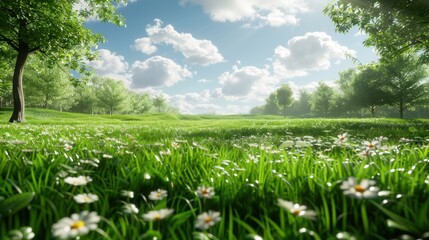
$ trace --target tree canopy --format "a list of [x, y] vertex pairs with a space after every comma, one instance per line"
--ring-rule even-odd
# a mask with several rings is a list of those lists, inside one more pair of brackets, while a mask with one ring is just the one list
[[120, 4], [124, 4], [125, 0], [33, 0], [0, 0], [0, 44], [13, 50], [18, 54], [15, 56], [16, 62], [13, 75], [13, 86], [14, 110], [10, 122], [19, 122], [25, 120], [24, 110], [23, 73], [25, 64], [28, 57], [31, 53], [37, 52], [41, 53], [42, 58], [50, 64], [56, 64], [65, 65], [67, 68], [84, 71], [85, 67], [81, 60], [89, 60], [95, 58], [92, 49], [97, 43], [103, 41], [103, 37], [99, 34], [95, 34], [84, 26], [84, 21], [91, 17], [95, 17], [102, 21], [112, 22], [119, 25], [124, 25], [123, 18], [116, 13], [115, 5]]
[[324, 11], [332, 20], [336, 26], [336, 30], [340, 32], [348, 32], [354, 27], [368, 34], [368, 38], [364, 42], [365, 45], [375, 47], [384, 59], [389, 59], [402, 53], [410, 51], [415, 51], [421, 53], [427, 60], [429, 57], [429, 4], [427, 0], [416, 0], [412, 1], [408, 0], [335, 0], [325, 7]]

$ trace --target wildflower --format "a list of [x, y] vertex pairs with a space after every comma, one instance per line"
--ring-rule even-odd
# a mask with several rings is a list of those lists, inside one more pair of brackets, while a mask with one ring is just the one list
[[151, 192], [149, 196], [148, 196], [150, 200], [155, 200], [153, 201], [160, 200], [161, 200], [167, 197], [167, 191], [162, 189], [157, 189], [159, 190], [153, 191]]
[[174, 210], [172, 209], [159, 209], [161, 210], [156, 210], [150, 211], [146, 214], [143, 214], [143, 217], [145, 221], [156, 221], [163, 220], [163, 219], [168, 217], [173, 214]]
[[103, 154], [102, 157], [106, 159], [111, 159], [114, 157], [111, 155], [107, 154]]
[[295, 143], [295, 142], [291, 140], [287, 140], [283, 142], [280, 146], [280, 148], [285, 148], [292, 147]]
[[122, 196], [130, 198], [134, 198], [134, 192], [125, 190], [122, 190], [121, 193]]
[[139, 210], [133, 203], [124, 203], [123, 210], [124, 213], [129, 214], [138, 214]]
[[363, 147], [364, 147], [368, 150], [378, 149], [377, 148], [379, 147], [380, 143], [381, 142], [377, 141], [373, 140], [375, 141], [365, 141], [362, 143]]
[[178, 142], [174, 141], [171, 143], [171, 146], [175, 149], [179, 148], [180, 146], [180, 144]]
[[338, 137], [336, 141], [337, 142], [335, 143], [340, 145], [344, 143], [348, 140], [348, 133], [344, 133], [337, 136]]
[[220, 212], [209, 210], [211, 211], [205, 212], [197, 216], [197, 220], [195, 224], [195, 228], [199, 229], [206, 230], [217, 223], [221, 221]]
[[298, 140], [300, 141], [296, 141], [295, 144], [296, 147], [301, 148], [312, 146], [311, 145], [309, 142], [305, 141]]
[[74, 199], [77, 203], [81, 204], [86, 203], [91, 203], [99, 200], [98, 196], [94, 194], [88, 193], [90, 194], [83, 193], [85, 194], [79, 194], [74, 196]]
[[300, 217], [306, 218], [311, 220], [315, 220], [316, 218], [316, 212], [312, 210], [307, 210], [307, 206], [303, 205], [301, 205], [288, 201], [282, 199], [278, 199], [278, 205], [288, 211], [295, 216]]
[[8, 233], [9, 237], [9, 238], [6, 239], [17, 240], [27, 240], [32, 239], [36, 236], [35, 235], [31, 227], [22, 227], [19, 229], [13, 230]]
[[340, 232], [336, 234], [336, 238], [338, 239], [351, 240], [356, 240], [356, 238], [354, 236], [347, 232]]
[[76, 177], [67, 177], [63, 180], [67, 183], [71, 185], [78, 186], [85, 185], [90, 182], [92, 182], [92, 178], [91, 178], [88, 176], [80, 176]]
[[213, 198], [215, 194], [214, 187], [210, 187], [200, 186], [202, 187], [198, 187], [197, 192], [198, 197], [202, 198], [206, 198], [209, 199]]
[[165, 150], [167, 151], [160, 151], [159, 154], [162, 155], [171, 155], [171, 153], [170, 149]]
[[73, 147], [73, 146], [67, 143], [65, 144], [64, 145], [64, 149], [65, 151], [69, 151], [74, 148]]
[[91, 166], [98, 167], [98, 165], [100, 161], [98, 159], [94, 158], [95, 159], [87, 159], [89, 160], [84, 159], [79, 161], [79, 163], [84, 164], [93, 165]]
[[359, 184], [357, 181], [354, 177], [349, 177], [348, 180], [344, 181], [341, 186], [340, 188], [343, 190], [345, 195], [349, 195], [352, 197], [359, 198], [357, 199], [366, 198], [372, 198], [377, 197], [379, 190], [379, 188], [374, 186], [375, 185], [375, 181], [366, 179], [363, 179]]
[[61, 219], [56, 223], [52, 227], [52, 232], [53, 236], [62, 239], [74, 238], [78, 236], [86, 235], [89, 231], [97, 229], [97, 225], [100, 219], [96, 212], [83, 211], [79, 214], [75, 213], [70, 216], [72, 217], [66, 217]]

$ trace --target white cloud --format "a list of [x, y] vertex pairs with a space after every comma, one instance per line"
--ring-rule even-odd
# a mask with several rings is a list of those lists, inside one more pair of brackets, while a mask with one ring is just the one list
[[232, 72], [224, 72], [219, 78], [219, 82], [222, 87], [222, 94], [226, 96], [246, 96], [250, 94], [256, 90], [262, 90], [260, 89], [254, 89], [261, 83], [268, 85], [273, 82], [270, 72], [266, 69], [262, 69], [252, 66], [246, 66], [239, 68], [234, 64]]
[[244, 96], [250, 93], [253, 85], [260, 79], [261, 75], [264, 75], [263, 71], [255, 67], [251, 66], [247, 66], [240, 69], [239, 70], [237, 66], [233, 66], [233, 73], [228, 72], [224, 72], [219, 78], [219, 82], [222, 86], [222, 93], [226, 95], [240, 96]]
[[332, 61], [337, 61], [345, 59], [347, 54], [355, 55], [355, 51], [351, 50], [335, 41], [329, 35], [324, 32], [309, 32], [302, 36], [297, 36], [288, 41], [287, 47], [279, 45], [275, 50], [273, 68], [276, 75], [282, 78], [288, 78], [307, 75], [309, 71], [325, 70], [330, 68]]
[[204, 79], [200, 79], [196, 82], [204, 84], [212, 82], [212, 80], [205, 79], [203, 78]]
[[172, 105], [178, 108], [179, 112], [185, 114], [191, 114], [212, 113], [216, 113], [222, 111], [222, 107], [216, 104], [210, 102], [211, 95], [209, 90], [204, 90], [200, 93], [192, 92], [181, 95], [180, 94], [172, 96], [170, 99]]
[[150, 38], [139, 38], [134, 41], [134, 45], [133, 45], [135, 49], [149, 55], [157, 51], [157, 47], [151, 43], [151, 42]]
[[187, 78], [192, 76], [192, 73], [185, 67], [183, 67], [174, 62], [173, 60], [159, 56], [155, 56], [150, 58], [145, 61], [137, 61], [133, 64], [131, 72], [132, 72], [132, 88], [142, 88], [162, 86], [172, 86], [182, 79]]
[[96, 74], [100, 76], [113, 78], [122, 80], [127, 81], [129, 80], [128, 71], [127, 73], [129, 67], [123, 56], [109, 50], [105, 49], [100, 49], [98, 52], [98, 59], [92, 61], [88, 61], [86, 65], [94, 70]]
[[156, 51], [156, 46], [153, 45], [164, 43], [171, 46], [176, 50], [182, 53], [183, 56], [191, 63], [205, 66], [221, 62], [224, 60], [218, 49], [211, 41], [203, 39], [196, 39], [189, 33], [181, 33], [176, 31], [172, 25], [168, 25], [164, 27], [162, 21], [158, 19], [155, 19], [155, 24], [147, 26], [146, 30], [148, 37], [135, 40], [134, 48], [146, 54], [150, 54]]
[[107, 75], [113, 73], [122, 73], [126, 72], [128, 68], [128, 64], [123, 56], [117, 54], [106, 49], [100, 49], [98, 52], [98, 59], [96, 60], [90, 61], [87, 65], [94, 69], [98, 74], [103, 75]]
[[231, 22], [245, 22], [245, 26], [258, 27], [265, 25], [275, 26], [290, 25], [296, 25], [299, 21], [297, 14], [309, 11], [305, 1], [299, 0], [221, 0], [180, 0], [180, 4], [185, 5], [189, 3], [200, 5], [202, 6], [204, 12], [210, 15], [211, 19], [215, 21], [224, 22], [228, 21]]

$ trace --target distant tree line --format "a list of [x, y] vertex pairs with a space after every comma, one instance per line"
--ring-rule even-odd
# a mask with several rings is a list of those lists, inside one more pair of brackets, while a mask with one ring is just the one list
[[[39, 108], [54, 109], [61, 111], [67, 111], [92, 114], [140, 114], [154, 112], [177, 112], [177, 110], [168, 104], [166, 99], [162, 95], [152, 96], [147, 93], [141, 93], [128, 90], [124, 85], [123, 81], [107, 78], [95, 76], [90, 77], [86, 80], [78, 83], [71, 80], [70, 73], [66, 70], [59, 67], [48, 67], [41, 61], [35, 58], [29, 62], [26, 70], [24, 92], [26, 99], [26, 106]], [[13, 101], [11, 89], [11, 76], [6, 74], [0, 74], [0, 107], [12, 107]]]
[[429, 91], [428, 68], [417, 55], [404, 54], [388, 61], [382, 61], [359, 66], [339, 73], [339, 78], [336, 82], [336, 87], [329, 86], [321, 81], [315, 91], [311, 93], [302, 89], [297, 100], [293, 100], [291, 88], [286, 84], [269, 95], [264, 105], [253, 108], [250, 114], [269, 114], [302, 117], [385, 117], [429, 117]]

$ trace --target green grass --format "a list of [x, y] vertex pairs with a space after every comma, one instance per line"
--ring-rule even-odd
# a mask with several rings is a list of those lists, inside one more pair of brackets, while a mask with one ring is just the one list
[[[337, 239], [338, 234], [349, 234], [358, 239], [391, 239], [407, 235], [417, 238], [427, 236], [429, 227], [429, 177], [428, 160], [429, 126], [427, 120], [370, 119], [289, 119], [273, 116], [228, 116], [156, 114], [152, 115], [126, 116], [84, 115], [28, 108], [27, 122], [22, 124], [0, 124], [0, 206], [0, 239], [7, 239], [16, 230], [26, 226], [31, 227], [35, 235], [34, 239], [53, 239], [51, 227], [61, 219], [84, 210], [97, 212], [101, 219], [96, 230], [91, 231], [79, 239], [201, 239], [253, 239], [257, 236], [268, 239]], [[390, 192], [390, 194], [369, 199], [358, 199], [345, 195], [340, 187], [350, 177], [374, 180], [377, 188]], [[278, 198], [305, 205], [318, 214], [315, 221], [294, 215], [277, 205]], [[207, 230], [198, 230], [194, 226], [198, 215], [209, 210], [219, 211], [222, 220]], [[174, 208], [174, 215], [160, 221], [145, 221], [142, 215], [153, 209]], [[71, 186], [64, 181], [65, 176], [90, 176], [93, 180], [84, 186]], [[72, 196], [81, 193], [94, 193], [100, 200], [87, 204], [77, 204]], [[200, 199], [195, 192], [202, 185], [214, 187], [215, 193], [213, 199]], [[379, 140], [379, 145], [366, 157], [360, 155], [364, 149], [363, 141]], [[149, 193], [161, 188], [168, 192], [167, 198], [157, 201], [148, 199]], [[133, 203], [139, 210], [139, 214], [123, 214], [124, 203]], [[336, 145], [337, 135], [347, 132], [349, 136], [345, 143]], [[122, 189], [134, 192], [134, 199], [121, 196]], [[0, 120], [7, 122], [10, 112], [0, 112]], [[87, 164], [85, 160], [93, 160], [93, 165]]]

